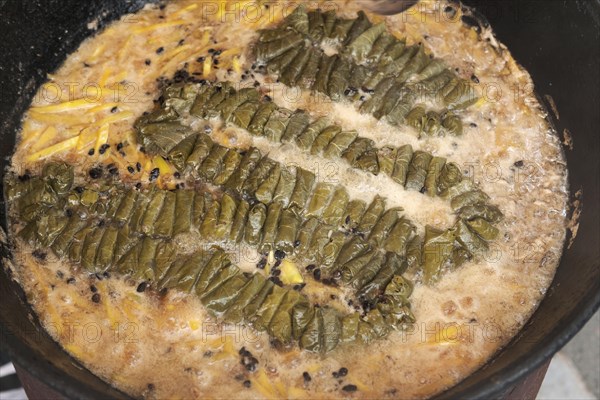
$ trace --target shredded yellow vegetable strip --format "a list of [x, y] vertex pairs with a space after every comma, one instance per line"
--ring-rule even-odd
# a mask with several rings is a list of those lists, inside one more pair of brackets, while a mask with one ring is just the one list
[[194, 3], [171, 14], [170, 17], [172, 17], [172, 18], [180, 15], [186, 12], [191, 11], [198, 8], [198, 4], [196, 3]]
[[42, 160], [58, 153], [64, 152], [73, 149], [77, 144], [79, 139], [78, 135], [74, 137], [58, 143], [49, 147], [45, 149], [32, 154], [27, 157], [27, 162], [33, 162], [37, 161]]
[[187, 21], [183, 20], [174, 20], [176, 21], [172, 21], [155, 24], [149, 26], [137, 28], [133, 30], [133, 34], [138, 34], [147, 32], [163, 28], [178, 26], [188, 23]]
[[88, 109], [97, 106], [97, 103], [92, 102], [87, 99], [84, 98], [61, 103], [49, 105], [44, 106], [34, 107], [30, 110], [38, 113], [53, 113], [70, 111], [84, 109]]
[[109, 124], [106, 123], [101, 125], [100, 129], [98, 131], [96, 143], [95, 148], [96, 153], [102, 145], [107, 143], [108, 142], [109, 130]]
[[115, 123], [132, 118], [134, 115], [134, 113], [130, 111], [123, 111], [118, 113], [112, 114], [106, 117], [99, 122], [98, 125], [111, 124]]
[[37, 138], [34, 144], [33, 142], [32, 150], [37, 151], [46, 147], [52, 140], [52, 139], [56, 137], [58, 132], [55, 127], [50, 126], [42, 132]]

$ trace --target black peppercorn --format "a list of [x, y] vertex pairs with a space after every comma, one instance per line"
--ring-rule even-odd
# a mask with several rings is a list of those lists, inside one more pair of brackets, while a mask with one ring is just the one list
[[151, 182], [155, 180], [159, 177], [160, 173], [160, 169], [158, 168], [154, 168], [150, 173], [149, 179]]
[[141, 282], [138, 286], [136, 290], [138, 293], [142, 293], [146, 290], [147, 286], [147, 283], [145, 282]]
[[353, 392], [357, 391], [357, 386], [352, 384], [348, 384], [350, 385], [344, 385], [346, 386], [342, 387], [342, 390], [346, 392]]
[[313, 271], [313, 276], [315, 280], [319, 281], [321, 278], [321, 270], [318, 268]]
[[98, 179], [101, 177], [102, 177], [103, 172], [101, 168], [100, 167], [96, 167], [89, 170], [89, 176], [93, 179]]
[[99, 150], [99, 154], [101, 154], [101, 155], [105, 153], [108, 148], [110, 148], [110, 145], [108, 144], [104, 144], [100, 146]]

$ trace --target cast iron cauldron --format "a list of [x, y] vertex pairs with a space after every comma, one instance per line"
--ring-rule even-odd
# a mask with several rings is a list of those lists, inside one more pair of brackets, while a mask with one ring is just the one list
[[[543, 98], [548, 94], [554, 99], [560, 118], [553, 121], [559, 134], [567, 129], [571, 132], [574, 144], [573, 150], [566, 148], [572, 197], [581, 190], [580, 200], [583, 204], [577, 236], [571, 247], [565, 250], [555, 279], [540, 307], [517, 337], [488, 364], [453, 388], [442, 394], [438, 398], [474, 398], [487, 399], [504, 397], [511, 386], [541, 365], [567, 342], [585, 324], [600, 304], [600, 0], [466, 0], [467, 4], [476, 8], [493, 26], [500, 41], [507, 45], [517, 60], [532, 74], [537, 92]], [[98, 19], [101, 27], [123, 14], [137, 10], [144, 4], [145, 0], [0, 0], [0, 166], [3, 172], [9, 161], [22, 115], [48, 72], [55, 70], [70, 52], [76, 49], [81, 41], [94, 32], [87, 29], [88, 22]], [[4, 269], [0, 269], [0, 343], [18, 365], [65, 397], [85, 399], [124, 398], [128, 397], [97, 378], [64, 352], [41, 328], [39, 322], [25, 302], [23, 294]], [[6, 230], [5, 203], [0, 204], [0, 221]], [[2, 257], [10, 257], [10, 245], [2, 243]], [[486, 23], [485, 18], [480, 18], [479, 23]]]

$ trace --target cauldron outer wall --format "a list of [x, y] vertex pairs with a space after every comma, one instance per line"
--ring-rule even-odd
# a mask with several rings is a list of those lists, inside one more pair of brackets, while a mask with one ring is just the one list
[[[487, 365], [438, 398], [478, 398], [485, 399], [502, 397], [512, 384], [533, 370], [557, 351], [585, 324], [600, 304], [600, 113], [600, 0], [466, 0], [465, 4], [473, 6], [487, 17], [501, 42], [505, 43], [518, 61], [532, 74], [537, 93], [553, 97], [561, 118], [554, 121], [558, 133], [568, 129], [573, 136], [574, 148], [566, 150], [572, 195], [581, 190], [582, 210], [577, 238], [563, 256], [554, 281], [541, 305], [521, 333]], [[93, 33], [86, 26], [97, 18], [101, 26], [125, 13], [139, 9], [146, 2], [142, 0], [95, 0], [83, 2], [76, 0], [34, 0], [26, 1], [0, 0], [0, 92], [0, 166], [3, 174], [12, 152], [21, 117], [47, 73], [56, 69], [70, 52], [76, 49], [81, 41]], [[33, 375], [67, 397], [85, 399], [127, 397], [87, 371], [65, 353], [45, 334], [25, 303], [22, 292], [2, 268], [0, 272], [0, 344], [19, 364]], [[3, 202], [0, 206], [0, 221], [6, 229], [5, 206]], [[9, 247], [2, 243], [0, 250], [3, 256], [9, 256]]]

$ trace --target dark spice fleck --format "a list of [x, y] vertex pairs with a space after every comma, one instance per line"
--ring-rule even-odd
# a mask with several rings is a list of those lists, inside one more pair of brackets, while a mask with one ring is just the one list
[[127, 169], [129, 173], [133, 174], [135, 173], [135, 169], [131, 166], [128, 166]]
[[200, 63], [204, 62], [206, 58], [203, 56], [199, 57], [198, 57], [196, 61]]
[[32, 252], [32, 255], [36, 258], [41, 261], [45, 261], [47, 256], [47, 253], [41, 250], [37, 249]]
[[150, 59], [146, 59], [145, 61], [145, 65], [150, 66], [152, 62], [151, 61]]
[[281, 260], [285, 258], [286, 254], [285, 252], [279, 249], [275, 251], [274, 254], [276, 260]]
[[519, 160], [515, 162], [514, 165], [516, 168], [520, 168], [524, 166], [524, 162], [523, 160]]
[[269, 279], [270, 281], [277, 285], [281, 287], [283, 287], [283, 283], [280, 278], [271, 276]]
[[76, 281], [77, 280], [73, 277], [71, 277], [67, 279], [66, 282], [68, 284], [74, 284]]
[[476, 75], [474, 74], [472, 74], [471, 77], [471, 79], [474, 83], [479, 84], [480, 82], [480, 81]]
[[242, 347], [238, 352], [239, 355], [244, 356], [251, 356], [252, 354], [244, 347]]
[[97, 179], [101, 177], [102, 177], [103, 172], [101, 168], [100, 167], [96, 167], [89, 170], [89, 176], [93, 179]]
[[255, 82], [254, 83], [254, 87], [257, 88], [261, 86], [259, 82], [257, 81]]
[[251, 387], [251, 381], [249, 380], [245, 380], [243, 383], [244, 387], [249, 388]]
[[270, 96], [266, 95], [265, 94], [264, 99], [266, 102], [271, 102], [272, 100], [272, 98]]
[[364, 87], [360, 89], [365, 93], [370, 94], [376, 93], [375, 92], [375, 90], [370, 88], [369, 88]]
[[116, 147], [118, 151], [121, 151], [122, 150], [124, 145], [123, 144], [122, 142], [119, 142]]
[[160, 47], [156, 50], [156, 54], [160, 54], [164, 52], [164, 47]]
[[99, 150], [99, 154], [101, 154], [101, 155], [105, 153], [108, 148], [109, 150], [110, 146], [109, 144], [104, 144], [100, 146]]
[[353, 87], [350, 87], [346, 89], [344, 93], [347, 96], [353, 96], [358, 93], [358, 89]]
[[116, 113], [118, 111], [118, 107], [117, 106], [113, 107], [110, 111], [112, 113]]
[[179, 172], [175, 172], [174, 174], [174, 178], [179, 179], [180, 179], [181, 176]]
[[107, 271], [106, 270], [103, 274], [102, 273], [103, 277], [108, 279], [109, 278], [111, 277], [110, 273]]
[[238, 374], [234, 376], [234, 378], [236, 381], [240, 381], [241, 382], [245, 380], [245, 376], [242, 374]]
[[150, 382], [147, 386], [148, 390], [153, 391], [155, 390], [155, 385], [151, 383]]
[[59, 279], [63, 279], [64, 275], [64, 273], [62, 271], [58, 270], [56, 274]]
[[114, 166], [110, 168], [108, 169], [110, 170], [108, 170], [111, 175], [115, 176], [119, 174], [118, 167]]
[[21, 175], [18, 177], [19, 181], [24, 182], [25, 182], [31, 179], [31, 175], [27, 172], [25, 174]]
[[257, 268], [260, 269], [264, 269], [267, 263], [267, 259], [265, 258], [261, 258], [257, 264]]
[[318, 268], [313, 271], [313, 276], [315, 280], [319, 281], [321, 278], [321, 270]]
[[218, 59], [214, 59], [213, 64], [215, 65], [219, 65], [220, 61]]
[[281, 270], [277, 269], [274, 269], [271, 271], [271, 275], [277, 277], [281, 275]]
[[215, 49], [214, 48], [210, 48], [209, 50], [208, 48], [208, 53], [211, 54], [215, 53]]
[[471, 16], [467, 15], [463, 15], [461, 18], [462, 22], [470, 28], [474, 29], [477, 33], [481, 33], [481, 28], [477, 19]]
[[89, 156], [93, 156], [95, 154], [95, 150], [96, 149], [92, 148], [88, 151], [88, 154]]
[[248, 371], [252, 372], [256, 370], [256, 367], [259, 362], [245, 347], [242, 347], [238, 352], [241, 357], [240, 362]]
[[148, 285], [147, 286], [147, 282], [141, 282], [138, 286], [136, 290], [139, 293], [143, 293], [146, 289]]
[[350, 385], [344, 385], [346, 386], [342, 387], [342, 390], [348, 392], [353, 392], [357, 391], [357, 386], [353, 384], [348, 384]]
[[96, 285], [90, 285], [90, 291], [93, 293], [97, 293], [98, 290], [97, 289], [95, 286]]
[[324, 285], [333, 286], [337, 286], [337, 284], [334, 279], [330, 278], [325, 278], [327, 279], [323, 279], [322, 282]]
[[135, 186], [138, 190], [142, 188], [142, 184], [138, 182]]
[[302, 375], [305, 382], [310, 382], [312, 379], [310, 375], [307, 371], [304, 371]]
[[205, 351], [203, 355], [205, 358], [209, 358], [213, 355], [212, 351], [208, 350], [209, 351]]
[[450, 6], [446, 6], [444, 10], [444, 13], [451, 19], [455, 16], [457, 11], [456, 10], [454, 7]]
[[93, 298], [91, 298], [94, 303], [99, 303], [101, 299], [100, 295], [99, 293], [95, 293], [92, 297]]
[[297, 284], [293, 286], [293, 290], [297, 291], [301, 291], [306, 285], [306, 283], [300, 283], [302, 284]]
[[149, 179], [151, 182], [155, 180], [159, 177], [160, 173], [160, 169], [158, 168], [154, 168], [150, 173]]
[[136, 168], [138, 172], [140, 172], [142, 167], [140, 162], [137, 162], [136, 164]]
[[311, 264], [306, 267], [306, 271], [310, 272], [311, 271], [315, 269], [316, 267], [316, 265], [315, 264]]

